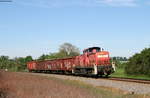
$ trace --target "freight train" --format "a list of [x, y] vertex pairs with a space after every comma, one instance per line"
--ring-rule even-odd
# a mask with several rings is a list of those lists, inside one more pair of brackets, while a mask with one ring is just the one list
[[27, 67], [30, 73], [31, 72], [43, 72], [60, 73], [64, 74], [66, 73], [78, 75], [78, 74], [87, 75], [96, 75], [94, 76], [102, 75], [100, 76], [105, 75], [107, 76], [114, 72], [114, 65], [113, 67], [110, 61], [109, 53], [108, 51], [104, 51], [103, 48], [97, 47], [91, 47], [84, 50], [82, 55], [77, 56], [69, 58], [55, 59], [50, 60], [36, 61], [32, 61], [27, 63]]

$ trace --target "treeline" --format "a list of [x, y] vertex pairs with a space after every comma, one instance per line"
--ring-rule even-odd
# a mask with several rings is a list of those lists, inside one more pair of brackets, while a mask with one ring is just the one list
[[127, 57], [122, 57], [118, 56], [116, 57], [112, 57], [110, 58], [114, 61], [128, 61]]
[[134, 55], [130, 58], [129, 57], [129, 62], [127, 64], [125, 68], [125, 71], [127, 74], [136, 75], [140, 74], [145, 75], [149, 75], [150, 77], [150, 48], [146, 48], [141, 51], [141, 52]]
[[26, 66], [27, 62], [34, 60], [33, 59], [31, 56], [22, 57], [18, 57], [17, 59], [17, 57], [13, 59], [11, 59], [7, 56], [0, 56], [0, 69], [8, 69], [12, 71], [22, 71], [26, 70]]
[[127, 61], [128, 63], [128, 58], [126, 57], [122, 57], [119, 56], [115, 57], [111, 57], [111, 62], [115, 62], [115, 66], [118, 68], [123, 68], [124, 69], [126, 65]]
[[75, 56], [80, 55], [80, 53], [79, 49], [75, 46], [69, 43], [65, 43], [63, 44], [59, 47], [59, 51], [55, 53], [45, 54], [44, 54], [38, 58], [37, 59], [33, 59], [32, 56], [22, 57], [18, 57], [11, 59], [10, 60], [9, 56], [0, 56], [0, 69], [7, 69], [11, 71], [23, 71], [27, 70], [27, 62], [29, 62], [35, 60], [39, 60], [54, 59], [63, 58]]

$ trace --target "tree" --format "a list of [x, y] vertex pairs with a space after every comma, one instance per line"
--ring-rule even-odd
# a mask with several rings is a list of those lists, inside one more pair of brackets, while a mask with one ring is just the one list
[[144, 49], [139, 53], [137, 53], [131, 57], [130, 58], [128, 63], [127, 64], [126, 69], [125, 67], [125, 72], [128, 74], [140, 74], [149, 75], [150, 77], [150, 69], [149, 71], [150, 67], [150, 48], [146, 48]]
[[33, 61], [33, 60], [32, 56], [26, 56], [25, 61], [28, 62]]
[[65, 43], [61, 45], [60, 44], [59, 51], [59, 52], [47, 54], [44, 54], [39, 57], [38, 60], [54, 59], [65, 58], [79, 55], [80, 53], [79, 49], [75, 46], [69, 43]]
[[39, 60], [44, 60], [48, 59], [49, 55], [46, 55], [44, 54], [37, 59]]
[[63, 56], [66, 57], [76, 56], [80, 54], [79, 48], [78, 48], [75, 46], [69, 43], [65, 43], [61, 45], [59, 49], [59, 53], [57, 53]]
[[0, 59], [0, 68], [3, 69], [8, 69], [13, 71], [17, 71], [24, 70], [26, 69], [27, 63], [28, 62], [33, 60], [31, 56], [23, 57], [17, 57], [13, 59], [9, 59], [9, 57], [7, 56], [1, 56]]
[[7, 56], [1, 56], [0, 59], [0, 68], [4, 69], [8, 68], [10, 64], [9, 57]]

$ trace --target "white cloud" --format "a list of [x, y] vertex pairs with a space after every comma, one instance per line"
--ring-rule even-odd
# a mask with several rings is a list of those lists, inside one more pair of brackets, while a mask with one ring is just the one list
[[136, 1], [138, 0], [97, 0], [97, 2], [103, 4], [101, 3], [106, 4], [112, 6], [136, 6], [137, 5]]
[[136, 5], [136, 0], [16, 0], [15, 2], [19, 4], [25, 5], [28, 6], [26, 5], [30, 6], [43, 7], [47, 8], [56, 7], [72, 6], [102, 6], [106, 5], [111, 6], [136, 6], [137, 4]]

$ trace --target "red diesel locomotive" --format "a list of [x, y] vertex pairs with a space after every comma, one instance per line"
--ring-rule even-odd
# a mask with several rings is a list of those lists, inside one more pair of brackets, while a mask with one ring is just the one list
[[92, 75], [97, 75], [95, 76], [102, 75], [109, 75], [114, 72], [114, 69], [110, 61], [109, 53], [108, 51], [104, 51], [102, 48], [98, 47], [92, 47], [84, 50], [82, 55], [69, 58], [57, 59], [49, 60], [39, 61], [35, 61], [29, 62], [27, 63], [27, 67], [30, 72], [47, 72], [68, 73], [75, 74]]

